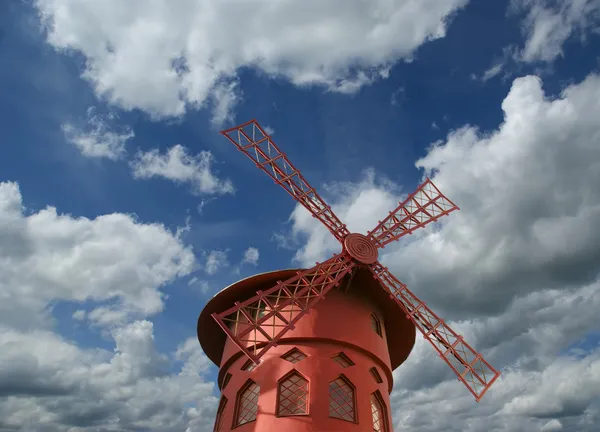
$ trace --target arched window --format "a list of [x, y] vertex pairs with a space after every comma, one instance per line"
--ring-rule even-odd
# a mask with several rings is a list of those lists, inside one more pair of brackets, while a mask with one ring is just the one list
[[294, 364], [297, 363], [307, 357], [306, 356], [306, 355], [298, 349], [297, 348], [293, 348], [293, 349], [284, 354], [284, 355], [280, 357], [285, 360]]
[[215, 432], [220, 432], [224, 431], [223, 425], [224, 421], [224, 415], [227, 403], [227, 398], [223, 396], [222, 396], [220, 401], [219, 404], [215, 422], [213, 430]]
[[375, 314], [371, 314], [371, 324], [373, 331], [377, 333], [381, 338], [382, 336], [382, 332], [381, 323], [379, 319]]
[[296, 371], [293, 371], [282, 378], [278, 385], [278, 398], [277, 415], [282, 416], [288, 416], [308, 414], [308, 406], [309, 382]]
[[376, 432], [388, 432], [389, 429], [387, 423], [387, 414], [384, 403], [379, 391], [375, 391], [377, 392], [370, 394], [370, 399], [372, 415], [373, 431]]
[[342, 375], [329, 383], [329, 417], [336, 418], [352, 422], [356, 422], [355, 395], [355, 391], [353, 385]]
[[259, 384], [249, 380], [242, 388], [238, 394], [236, 404], [236, 412], [234, 426], [239, 426], [256, 420], [258, 409], [258, 401], [260, 390]]

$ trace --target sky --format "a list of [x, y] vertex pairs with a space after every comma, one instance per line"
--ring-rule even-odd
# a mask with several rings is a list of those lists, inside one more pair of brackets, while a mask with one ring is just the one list
[[255, 117], [353, 232], [367, 232], [427, 176], [461, 209], [439, 223], [385, 248], [380, 260], [503, 374], [478, 404], [421, 337], [408, 360], [395, 371], [391, 407], [396, 431], [592, 432], [600, 430], [600, 100], [600, 0], [283, 0], [130, 0], [17, 0], [0, 2], [0, 431], [211, 431], [218, 400], [217, 369], [202, 352], [195, 336], [197, 316], [211, 296], [227, 285], [252, 274], [284, 268], [308, 267], [340, 250], [337, 241], [218, 132]]

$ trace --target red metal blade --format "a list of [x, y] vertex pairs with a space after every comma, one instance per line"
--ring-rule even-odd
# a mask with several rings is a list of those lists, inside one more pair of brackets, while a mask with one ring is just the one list
[[398, 239], [404, 235], [409, 234], [418, 229], [459, 208], [440, 192], [429, 178], [423, 184], [418, 187], [416, 191], [412, 194], [395, 209], [368, 234], [379, 248], [383, 247], [387, 244]]
[[377, 280], [391, 293], [390, 297], [399, 304], [423, 335], [433, 346], [442, 358], [457, 375], [459, 379], [475, 397], [478, 402], [500, 374], [463, 340], [463, 338], [451, 329], [420, 300], [401, 282], [392, 275], [388, 270], [379, 263], [369, 266]]
[[254, 161], [257, 166], [271, 177], [276, 183], [280, 185], [297, 201], [301, 204], [315, 217], [321, 221], [340, 242], [349, 232], [345, 225], [341, 222], [331, 209], [309, 184], [295, 167], [279, 149], [255, 119], [233, 128], [221, 131], [236, 147]]
[[258, 291], [256, 296], [241, 303], [236, 302], [235, 306], [219, 314], [214, 313], [212, 316], [235, 344], [256, 364], [265, 353], [280, 340], [285, 333], [294, 328], [294, 324], [311, 309], [318, 300], [322, 298], [329, 290], [338, 285], [343, 277], [352, 270], [355, 264], [350, 257], [342, 253], [310, 269], [299, 272], [293, 277], [265, 291]]

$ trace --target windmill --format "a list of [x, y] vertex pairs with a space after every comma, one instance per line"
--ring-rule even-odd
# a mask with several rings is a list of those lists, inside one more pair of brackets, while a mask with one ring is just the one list
[[[266, 289], [256, 290], [256, 294], [243, 301], [232, 300], [233, 306], [221, 310], [202, 312], [211, 317], [228, 337], [230, 348], [247, 357], [253, 368], [260, 364], [266, 354], [286, 340], [286, 335], [302, 325], [303, 318], [319, 307], [319, 303], [338, 289], [350, 286], [354, 277], [360, 272], [363, 276], [367, 271], [375, 282], [371, 289], [381, 291], [385, 296], [414, 328], [418, 329], [478, 402], [500, 374], [479, 354], [378, 261], [378, 250], [459, 208], [443, 195], [429, 178], [366, 234], [351, 233], [297, 169], [280, 150], [255, 119], [235, 127], [222, 131], [223, 135], [326, 227], [341, 244], [341, 251], [313, 268], [297, 271], [284, 280], [278, 280]], [[199, 321], [198, 333], [202, 345], [201, 330]], [[220, 379], [225, 379], [228, 374], [220, 374]], [[236, 415], [241, 415], [236, 404]], [[410, 352], [411, 344], [404, 356]]]

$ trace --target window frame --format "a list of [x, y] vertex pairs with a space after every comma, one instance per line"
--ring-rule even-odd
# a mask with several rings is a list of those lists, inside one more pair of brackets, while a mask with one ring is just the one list
[[382, 338], [383, 338], [383, 330], [382, 323], [378, 316], [374, 313], [370, 313], [371, 326], [372, 330]]
[[[339, 420], [355, 424], [359, 424], [357, 404], [357, 396], [356, 387], [344, 374], [340, 374], [335, 378], [328, 383], [328, 397], [329, 411], [328, 418]], [[335, 417], [331, 415], [331, 407], [332, 393], [330, 390], [330, 384], [338, 380], [342, 380], [351, 388], [352, 392], [353, 419], [349, 420], [339, 417]]]
[[214, 425], [213, 428], [213, 432], [225, 432], [221, 430], [223, 425], [224, 419], [224, 414], [227, 407], [228, 399], [224, 396], [222, 395], [220, 400], [219, 403]]
[[[296, 369], [292, 369], [291, 371], [286, 374], [281, 378], [277, 382], [277, 388], [276, 409], [275, 411], [276, 417], [293, 417], [310, 416], [310, 380]], [[280, 401], [281, 389], [282, 383], [295, 374], [306, 381], [306, 412], [302, 413], [294, 414], [281, 414], [280, 412], [281, 406]]]
[[[258, 415], [260, 396], [260, 385], [252, 379], [248, 379], [245, 383], [236, 394], [235, 409], [233, 419], [232, 429], [251, 423], [256, 421]], [[256, 414], [253, 420], [247, 421], [241, 424], [239, 420], [241, 409], [241, 400], [242, 396], [254, 383], [258, 388], [258, 392], [256, 404]]]
[[379, 390], [374, 391], [376, 392], [371, 393], [369, 399], [371, 411], [371, 416], [372, 428], [371, 430], [375, 432], [374, 428], [373, 415], [373, 402], [372, 397], [378, 402], [382, 412], [381, 411], [382, 428], [379, 432], [390, 432], [389, 424], [388, 419], [388, 412], [386, 404]]
[[[345, 369], [351, 367], [356, 365], [348, 355], [341, 351], [340, 351], [330, 357], [333, 362], [337, 364], [342, 368]], [[339, 357], [340, 358], [347, 363], [348, 363], [348, 366], [343, 366], [340, 362], [335, 359]]]
[[[296, 364], [302, 361], [308, 357], [309, 356], [296, 347], [294, 347], [286, 352], [282, 355], [279, 357], [283, 360], [293, 364]], [[286, 357], [296, 353], [297, 352], [303, 355], [303, 358], [295, 362], [289, 361]]]

